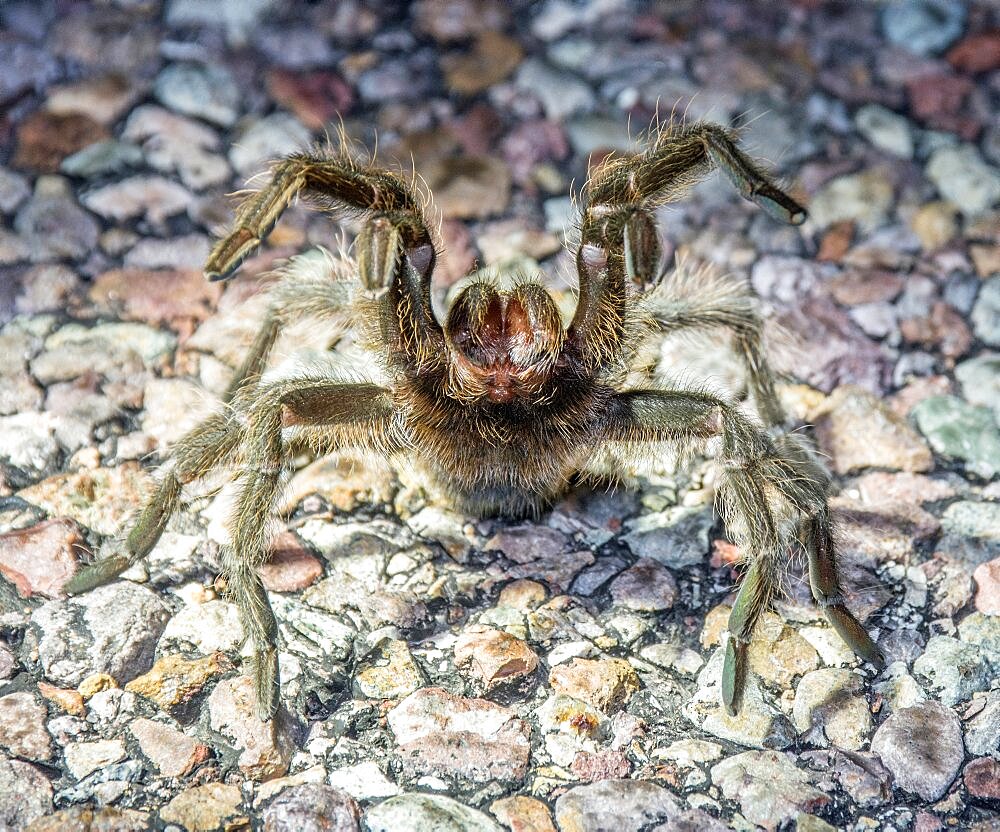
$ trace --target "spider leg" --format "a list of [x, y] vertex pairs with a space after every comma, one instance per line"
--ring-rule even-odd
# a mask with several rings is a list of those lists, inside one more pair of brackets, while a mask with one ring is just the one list
[[584, 363], [595, 366], [621, 350], [629, 328], [621, 310], [628, 296], [628, 281], [647, 287], [655, 284], [660, 275], [661, 247], [653, 212], [658, 206], [681, 199], [690, 188], [718, 167], [745, 197], [780, 221], [800, 225], [806, 218], [806, 210], [780, 189], [762, 171], [757, 164], [738, 147], [733, 133], [717, 125], [702, 122], [681, 126], [670, 124], [658, 130], [642, 153], [605, 163], [585, 186], [580, 245], [577, 260], [580, 281], [579, 300], [569, 334], [579, 342]]
[[880, 666], [881, 655], [860, 623], [844, 606], [839, 587], [827, 505], [828, 475], [797, 436], [784, 435], [775, 440], [726, 401], [700, 391], [642, 390], [620, 393], [611, 399], [597, 433], [598, 440], [626, 445], [638, 453], [646, 443], [672, 442], [683, 451], [694, 451], [711, 437], [721, 439], [720, 461], [724, 468], [718, 499], [727, 526], [750, 564], [730, 616], [722, 680], [722, 701], [729, 714], [738, 713], [745, 684], [748, 645], [757, 622], [779, 588], [781, 563], [803, 529], [814, 594], [835, 627], [860, 657]]
[[237, 207], [235, 229], [216, 244], [209, 256], [204, 272], [210, 280], [226, 279], [261, 244], [281, 214], [300, 194], [309, 197], [319, 208], [342, 214], [361, 214], [366, 221], [356, 240], [357, 264], [361, 285], [375, 302], [374, 316], [380, 340], [389, 344], [390, 354], [398, 361], [401, 356], [413, 363], [432, 362], [444, 349], [443, 333], [431, 307], [430, 281], [437, 255], [417, 193], [398, 176], [355, 160], [346, 150], [335, 154], [299, 153], [286, 157], [274, 166], [270, 182], [261, 191], [251, 194]]
[[748, 284], [735, 276], [721, 274], [711, 268], [689, 269], [684, 262], [679, 262], [675, 270], [659, 285], [644, 297], [644, 306], [665, 334], [686, 330], [702, 330], [719, 326], [734, 333], [734, 346], [745, 364], [748, 384], [759, 413], [767, 426], [782, 425], [786, 417], [775, 391], [775, 380], [763, 347], [763, 325], [756, 298]]

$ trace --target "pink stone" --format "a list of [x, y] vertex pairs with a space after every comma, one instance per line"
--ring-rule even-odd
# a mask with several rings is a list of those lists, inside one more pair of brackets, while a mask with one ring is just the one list
[[14, 584], [23, 598], [38, 594], [51, 598], [60, 598], [64, 584], [77, 572], [78, 553], [89, 553], [75, 522], [68, 518], [62, 517], [48, 520], [30, 528], [9, 532], [0, 536], [0, 573]]
[[620, 751], [603, 751], [595, 753], [581, 751], [576, 754], [570, 769], [576, 777], [584, 781], [591, 782], [602, 780], [627, 778], [631, 771], [631, 764], [625, 754]]
[[530, 675], [538, 666], [538, 657], [524, 641], [503, 631], [474, 624], [461, 634], [455, 646], [455, 661], [458, 666], [468, 665], [472, 674], [483, 682], [488, 690], [494, 686]]
[[138, 718], [131, 723], [130, 729], [144, 755], [154, 764], [164, 777], [181, 777], [190, 772], [194, 767], [207, 759], [210, 753], [209, 748], [167, 724], [144, 718]]
[[1000, 615], [1000, 558], [996, 558], [988, 562], [979, 565], [972, 574], [977, 586], [975, 605], [979, 611], [989, 615]]
[[309, 586], [322, 575], [323, 570], [321, 562], [307, 551], [299, 539], [293, 532], [285, 531], [278, 535], [272, 545], [271, 560], [258, 568], [258, 572], [266, 588], [271, 591], [290, 592], [301, 590]]
[[293, 743], [285, 715], [281, 711], [270, 721], [262, 721], [256, 714], [256, 699], [252, 680], [244, 675], [224, 680], [217, 685], [208, 700], [211, 728], [226, 737], [239, 752], [238, 764], [241, 772], [248, 777], [263, 781], [282, 776], [288, 769], [293, 749]]

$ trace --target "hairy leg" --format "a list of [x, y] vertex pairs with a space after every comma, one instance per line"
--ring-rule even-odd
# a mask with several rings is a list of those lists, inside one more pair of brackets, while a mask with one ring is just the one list
[[616, 354], [627, 334], [627, 324], [622, 314], [631, 282], [645, 288], [654, 285], [660, 277], [661, 246], [653, 212], [658, 206], [681, 199], [690, 188], [718, 167], [744, 196], [777, 220], [798, 225], [805, 220], [806, 211], [768, 178], [754, 161], [739, 149], [734, 133], [717, 125], [700, 122], [689, 125], [668, 124], [656, 131], [644, 152], [605, 164], [585, 186], [580, 246], [577, 261], [580, 282], [579, 301], [569, 334], [578, 341], [584, 362], [597, 366], [605, 356]]
[[747, 648], [757, 622], [779, 587], [780, 565], [801, 536], [809, 554], [813, 592], [831, 623], [859, 656], [880, 666], [882, 655], [860, 623], [844, 605], [837, 576], [826, 495], [829, 477], [805, 445], [791, 435], [774, 440], [727, 402], [711, 395], [692, 391], [665, 391], [645, 390], [619, 394], [611, 400], [596, 438], [601, 441], [633, 445], [637, 452], [645, 443], [670, 442], [685, 450], [695, 450], [709, 438], [721, 438], [719, 460], [725, 469], [719, 493], [720, 507], [727, 526], [744, 553], [749, 566], [730, 617], [722, 681], [723, 704], [731, 715], [739, 711], [745, 683]]
[[727, 329], [734, 334], [734, 347], [742, 358], [747, 372], [747, 381], [759, 413], [767, 426], [783, 425], [785, 415], [776, 394], [774, 377], [763, 347], [763, 325], [756, 296], [745, 281], [734, 276], [722, 274], [711, 267], [692, 269], [680, 261], [676, 268], [654, 289], [645, 296], [643, 305], [665, 334], [688, 330]]

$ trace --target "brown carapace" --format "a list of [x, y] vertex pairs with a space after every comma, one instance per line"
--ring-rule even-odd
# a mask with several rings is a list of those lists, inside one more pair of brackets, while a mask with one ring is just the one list
[[[461, 510], [478, 515], [538, 514], [610, 446], [626, 458], [646, 458], [670, 445], [682, 452], [713, 450], [722, 468], [717, 500], [728, 529], [746, 557], [746, 573], [730, 619], [722, 682], [723, 705], [736, 714], [745, 685], [747, 647], [756, 623], [779, 587], [783, 563], [795, 547], [806, 551], [813, 594], [839, 633], [866, 661], [881, 664], [879, 649], [843, 603], [827, 505], [828, 474], [799, 435], [782, 432], [785, 418], [762, 346], [762, 325], [754, 296], [744, 282], [705, 270], [664, 272], [654, 212], [718, 167], [744, 196], [779, 221], [799, 224], [806, 211], [779, 188], [738, 148], [734, 134], [714, 124], [696, 123], [655, 128], [643, 151], [602, 164], [583, 190], [578, 251], [579, 294], [575, 312], [566, 326], [553, 299], [539, 283], [524, 281], [503, 288], [487, 278], [473, 281], [457, 296], [442, 324], [431, 307], [431, 281], [437, 255], [418, 194], [405, 180], [343, 150], [292, 155], [275, 164], [269, 184], [239, 205], [235, 230], [216, 245], [205, 268], [209, 280], [227, 279], [261, 243], [286, 207], [301, 194], [320, 209], [363, 216], [350, 270], [334, 259], [300, 254], [285, 267], [269, 289], [270, 309], [219, 410], [177, 443], [156, 487], [125, 540], [74, 578], [68, 590], [76, 594], [107, 581], [150, 553], [178, 504], [183, 485], [221, 467], [231, 471], [239, 491], [224, 562], [226, 582], [254, 649], [254, 676], [260, 716], [270, 718], [279, 705], [277, 625], [257, 569], [268, 556], [267, 527], [292, 460], [304, 447], [316, 455], [358, 448], [392, 458], [407, 456], [427, 477], [430, 487]], [[760, 419], [749, 417], [732, 402], [697, 387], [625, 386], [643, 342], [668, 332], [727, 329], [746, 366], [747, 387]], [[263, 374], [270, 351], [282, 326], [305, 317], [333, 319], [358, 327], [386, 382], [348, 380], [322, 366], [279, 377]]]

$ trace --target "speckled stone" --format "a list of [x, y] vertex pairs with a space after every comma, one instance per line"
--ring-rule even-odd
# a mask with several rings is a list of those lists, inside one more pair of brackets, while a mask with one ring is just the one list
[[461, 634], [455, 645], [455, 662], [459, 667], [467, 666], [470, 674], [481, 682], [487, 690], [500, 684], [518, 680], [533, 673], [538, 666], [538, 656], [523, 640], [504, 631], [473, 624]]
[[447, 796], [417, 793], [408, 793], [388, 799], [369, 808], [364, 816], [364, 827], [367, 832], [395, 832], [407, 828], [419, 829], [425, 832], [503, 832], [502, 828], [488, 816]]
[[796, 728], [810, 743], [821, 746], [832, 745], [850, 750], [859, 750], [867, 741], [872, 728], [871, 715], [864, 694], [864, 680], [857, 674], [837, 668], [823, 668], [805, 674], [796, 687], [792, 718]]
[[282, 775], [287, 771], [293, 748], [290, 728], [285, 717], [280, 713], [270, 721], [264, 723], [256, 714], [256, 698], [251, 679], [245, 676], [220, 681], [208, 698], [207, 703], [211, 728], [226, 737], [239, 752], [238, 766], [246, 776], [264, 781]]
[[6, 756], [0, 755], [0, 827], [14, 830], [27, 828], [32, 822], [40, 819], [53, 809], [53, 791], [49, 780], [41, 769], [29, 763], [18, 760], [8, 760]]
[[315, 784], [304, 784], [285, 789], [262, 814], [264, 832], [358, 832], [360, 811], [356, 802], [349, 796], [327, 785]]
[[606, 714], [611, 714], [624, 707], [641, 685], [638, 675], [628, 662], [620, 659], [601, 659], [597, 660], [574, 658], [570, 663], [553, 667], [548, 678], [553, 690], [588, 703]]
[[165, 823], [177, 823], [189, 832], [209, 832], [218, 828], [224, 821], [237, 815], [242, 799], [238, 786], [220, 783], [209, 783], [204, 785], [193, 787], [181, 792], [160, 809], [160, 817]]
[[37, 698], [27, 691], [8, 694], [0, 698], [0, 747], [15, 756], [34, 761], [45, 762], [51, 759], [53, 752], [51, 738], [45, 729], [46, 709]]
[[182, 777], [190, 772], [195, 766], [208, 759], [210, 752], [208, 747], [191, 737], [164, 723], [144, 718], [133, 720], [128, 729], [138, 743], [141, 751], [153, 764], [162, 776], [169, 777]]
[[392, 639], [386, 641], [370, 660], [365, 663], [356, 674], [354, 682], [360, 694], [371, 698], [388, 699], [400, 699], [416, 691], [423, 683], [424, 677], [412, 656], [405, 641]]

